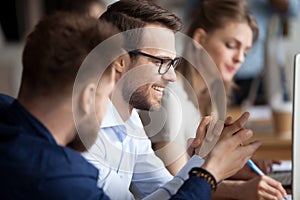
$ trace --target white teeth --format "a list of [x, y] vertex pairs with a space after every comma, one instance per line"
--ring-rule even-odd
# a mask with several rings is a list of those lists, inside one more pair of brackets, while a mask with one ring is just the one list
[[156, 86], [152, 86], [152, 88], [158, 91], [163, 92], [164, 88]]

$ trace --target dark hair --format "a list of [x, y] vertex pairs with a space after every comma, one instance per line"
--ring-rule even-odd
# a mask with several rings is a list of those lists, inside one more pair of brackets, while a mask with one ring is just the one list
[[[120, 31], [124, 32], [123, 34], [125, 39], [124, 44], [124, 49], [128, 50], [137, 49], [140, 47], [141, 37], [143, 30], [140, 28], [143, 28], [149, 23], [159, 24], [175, 32], [179, 31], [181, 28], [181, 20], [177, 16], [165, 9], [148, 0], [120, 0], [108, 6], [107, 9], [100, 17], [101, 20], [104, 20], [109, 22], [116, 26]], [[137, 55], [129, 53], [129, 54], [132, 59]], [[129, 32], [125, 31], [132, 30]]]
[[75, 80], [79, 68], [86, 57], [99, 43], [118, 32], [112, 25], [106, 22], [100, 22], [97, 19], [83, 15], [67, 13], [55, 13], [57, 14], [45, 18], [38, 23], [32, 33], [28, 36], [23, 54], [23, 71], [20, 94], [29, 97], [31, 94], [44, 96], [53, 95], [69, 95], [72, 91], [72, 86]]
[[159, 6], [148, 0], [120, 0], [108, 6], [107, 10], [102, 14], [100, 18], [110, 22], [120, 29], [120, 31], [124, 31], [137, 28], [142, 28], [148, 23], [157, 23], [162, 25], [175, 32], [181, 30], [181, 22], [178, 17], [167, 10]]

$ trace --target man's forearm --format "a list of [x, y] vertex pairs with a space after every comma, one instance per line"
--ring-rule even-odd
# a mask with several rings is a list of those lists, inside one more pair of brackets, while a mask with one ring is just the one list
[[227, 199], [240, 199], [239, 196], [242, 191], [240, 191], [240, 187], [236, 187], [236, 186], [241, 184], [245, 181], [240, 181], [224, 180], [219, 186], [218, 184], [217, 190], [213, 193], [212, 194], [212, 199], [218, 199], [218, 200], [222, 199], [226, 200]]

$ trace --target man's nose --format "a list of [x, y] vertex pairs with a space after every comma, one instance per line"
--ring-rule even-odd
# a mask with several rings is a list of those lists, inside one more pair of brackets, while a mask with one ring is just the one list
[[163, 73], [162, 78], [170, 82], [172, 82], [176, 81], [176, 75], [175, 70], [173, 66], [171, 66], [168, 71], [164, 74]]

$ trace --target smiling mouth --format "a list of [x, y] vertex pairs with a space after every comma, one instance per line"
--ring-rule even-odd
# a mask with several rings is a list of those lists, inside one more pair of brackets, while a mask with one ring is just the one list
[[156, 86], [152, 86], [152, 88], [156, 91], [159, 96], [162, 96], [163, 94], [164, 88], [162, 87]]

